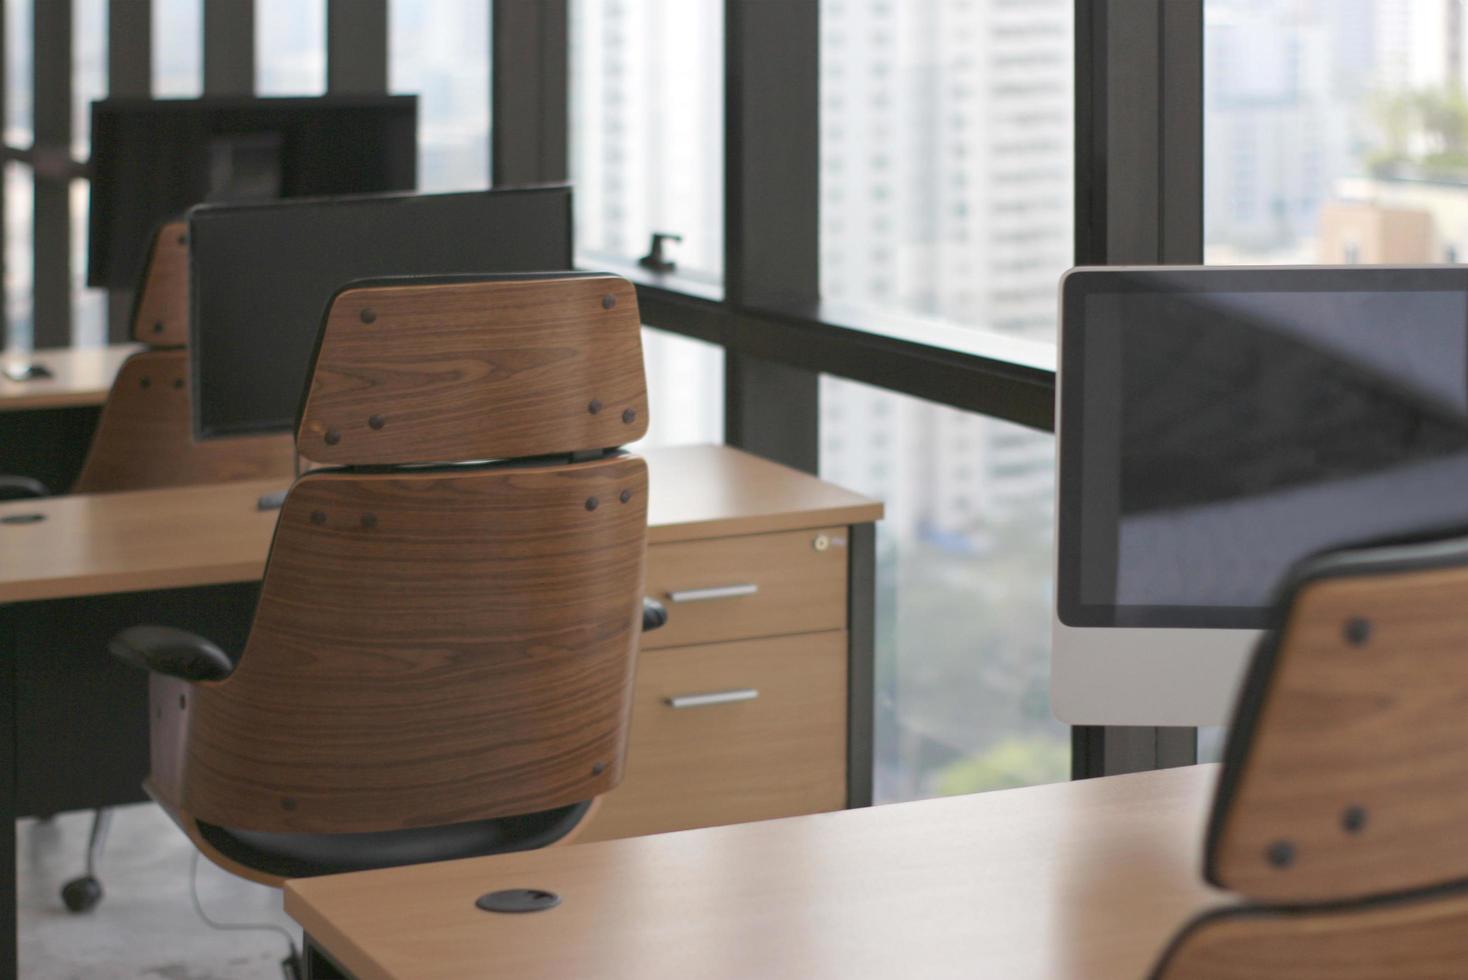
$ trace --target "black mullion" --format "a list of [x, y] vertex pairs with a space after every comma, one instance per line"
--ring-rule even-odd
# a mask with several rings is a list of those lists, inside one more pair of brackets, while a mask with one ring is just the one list
[[723, 304], [646, 286], [639, 288], [639, 304], [645, 324], [721, 346], [728, 351], [802, 369], [813, 374], [826, 373], [1045, 431], [1054, 431], [1054, 374], [1053, 369], [923, 345], [873, 332], [822, 322], [817, 315], [803, 316], [754, 310], [735, 311]]
[[569, 112], [569, 0], [542, 0], [536, 3], [493, 3], [491, 25], [491, 96], [492, 108], [491, 167], [493, 184], [502, 185], [565, 180], [569, 173], [568, 140]]
[[369, 94], [386, 92], [388, 88], [388, 0], [327, 0], [327, 89], [329, 93]]
[[[1193, 263], [1202, 258], [1202, 88], [1203, 0], [1076, 0], [1076, 178], [1077, 262], [1087, 264]], [[1187, 764], [1196, 760], [1196, 728], [1076, 726], [1073, 730], [1073, 777], [1079, 778]]]
[[[151, 94], [152, 58], [152, 0], [108, 0], [107, 17], [107, 35], [108, 95], [146, 97]], [[107, 294], [107, 333], [109, 341], [116, 344], [130, 337], [133, 291], [129, 289], [108, 289]]]
[[[754, 0], [725, 0], [725, 305], [733, 312], [766, 305], [815, 304], [819, 298], [819, 0], [789, 0], [776, 4]], [[725, 442], [813, 473], [819, 466], [819, 373], [791, 361], [799, 340], [792, 331], [768, 337], [768, 348], [757, 353], [743, 344], [725, 344]]]
[[208, 0], [203, 5], [203, 90], [208, 95], [252, 95], [255, 90], [255, 53], [256, 41], [254, 0]]
[[72, 98], [72, 4], [67, 0], [56, 2], [38, 2], [33, 5], [33, 180], [33, 340], [35, 348], [64, 347], [72, 341], [70, 209]]

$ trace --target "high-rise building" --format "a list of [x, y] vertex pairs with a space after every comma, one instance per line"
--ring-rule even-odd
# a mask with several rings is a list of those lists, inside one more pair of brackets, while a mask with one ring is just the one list
[[[822, 284], [824, 297], [838, 304], [1049, 341], [1055, 336], [1058, 276], [1072, 261], [1073, 5], [1066, 0], [826, 0], [822, 7]], [[889, 500], [888, 521], [900, 535], [919, 535], [958, 551], [986, 547], [984, 527], [1042, 494], [1048, 506], [1054, 447], [1049, 435], [999, 429], [974, 416], [852, 385], [829, 383], [823, 393], [823, 474]]]

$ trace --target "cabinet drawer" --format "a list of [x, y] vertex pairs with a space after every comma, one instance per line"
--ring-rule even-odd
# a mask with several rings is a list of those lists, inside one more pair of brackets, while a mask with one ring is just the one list
[[600, 809], [580, 840], [598, 840], [819, 812], [844, 808], [846, 792], [847, 635], [842, 631], [641, 652], [626, 769], [622, 783], [604, 798]]
[[839, 527], [651, 545], [648, 549], [646, 594], [664, 603], [669, 611], [668, 625], [644, 637], [643, 650], [758, 637], [846, 628], [847, 548], [848, 529]]

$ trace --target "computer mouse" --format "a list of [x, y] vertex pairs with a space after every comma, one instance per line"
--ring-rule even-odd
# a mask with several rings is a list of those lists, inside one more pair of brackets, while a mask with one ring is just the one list
[[32, 362], [27, 364], [6, 365], [4, 369], [5, 376], [12, 381], [19, 382], [30, 380], [47, 379], [54, 377], [53, 372], [43, 364]]

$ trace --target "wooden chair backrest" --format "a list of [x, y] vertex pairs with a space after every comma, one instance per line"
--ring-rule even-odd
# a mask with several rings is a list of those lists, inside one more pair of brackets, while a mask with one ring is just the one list
[[135, 341], [157, 347], [180, 347], [188, 345], [189, 335], [189, 259], [186, 221], [179, 220], [162, 223], [155, 233], [149, 251], [133, 312], [132, 337]]
[[1468, 880], [1468, 671], [1468, 543], [1456, 541], [1338, 552], [1304, 568], [1286, 590], [1282, 629], [1266, 636], [1249, 671], [1234, 720], [1207, 840], [1206, 871], [1209, 881], [1257, 901], [1277, 903], [1337, 902]]
[[375, 474], [316, 470], [295, 484], [281, 514], [250, 636], [236, 671], [222, 683], [198, 685], [190, 705], [160, 707], [178, 714], [179, 736], [155, 743], [152, 778], [158, 796], [204, 822], [257, 831], [337, 833], [433, 826], [533, 812], [587, 800], [612, 788], [621, 779], [640, 626], [648, 475], [640, 457], [620, 456], [590, 462]]
[[[641, 622], [648, 491], [646, 463], [630, 454], [580, 453], [641, 435], [647, 422], [636, 298], [629, 283], [614, 277], [402, 283], [345, 289], [329, 308], [301, 430], [302, 453], [374, 469], [320, 469], [295, 482], [279, 519], [250, 636], [234, 672], [221, 682], [196, 685], [190, 697], [156, 704], [151, 783], [159, 801], [202, 822], [262, 832], [350, 833], [436, 826], [531, 813], [590, 800], [616, 786], [622, 775]], [[535, 459], [383, 470], [382, 463], [467, 460], [513, 454]], [[342, 433], [339, 444], [316, 439], [317, 425]]]
[[1205, 914], [1184, 929], [1159, 963], [1152, 980], [1425, 980], [1434, 980], [1462, 976], [1468, 959], [1468, 894], [1460, 890], [1450, 892], [1335, 907], [1303, 910], [1243, 906]]
[[390, 280], [348, 286], [333, 299], [324, 323], [297, 434], [300, 455], [322, 464], [391, 465], [525, 457], [543, 453], [605, 449], [636, 441], [647, 431], [648, 413], [636, 292], [627, 280], [608, 275], [518, 276]]
[[280, 478], [285, 483], [294, 476], [294, 446], [288, 434], [254, 436], [194, 442], [190, 412], [187, 350], [181, 349], [141, 351], [128, 358], [120, 369], [101, 412], [83, 467], [71, 489], [74, 493], [114, 492], [250, 479]]

